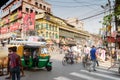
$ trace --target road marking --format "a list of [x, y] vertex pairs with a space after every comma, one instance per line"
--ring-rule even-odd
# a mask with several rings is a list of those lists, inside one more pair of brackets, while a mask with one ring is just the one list
[[53, 79], [56, 80], [73, 80], [66, 77], [62, 76], [61, 76]]
[[97, 69], [97, 71], [101, 72], [110, 73], [114, 73], [112, 72], [100, 69]]
[[95, 76], [98, 76], [107, 78], [117, 80], [119, 80], [120, 78], [118, 78], [107, 75], [94, 72], [89, 72], [85, 70], [79, 70], [85, 73], [91, 74]]
[[73, 72], [69, 74], [71, 75], [85, 79], [90, 80], [100, 80], [102, 79], [98, 79], [84, 74], [75, 72]]

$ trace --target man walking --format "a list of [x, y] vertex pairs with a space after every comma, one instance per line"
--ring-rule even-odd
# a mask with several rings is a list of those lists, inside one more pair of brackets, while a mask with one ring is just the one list
[[[11, 47], [7, 50], [9, 50], [8, 59], [8, 66], [10, 70], [9, 70], [12, 77], [12, 80], [16, 80], [20, 80], [20, 69], [21, 63], [20, 58], [19, 54], [18, 56], [16, 52], [17, 48], [16, 46], [12, 47]], [[18, 79], [16, 79], [16, 78], [17, 78]]]
[[93, 71], [96, 71], [95, 66], [96, 68], [96, 61], [97, 57], [96, 50], [95, 46], [92, 46], [92, 49], [90, 51], [90, 56], [91, 58]]

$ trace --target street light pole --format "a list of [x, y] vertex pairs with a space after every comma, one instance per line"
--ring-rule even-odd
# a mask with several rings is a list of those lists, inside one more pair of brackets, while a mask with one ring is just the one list
[[[107, 26], [105, 26], [103, 25], [104, 21], [102, 24], [103, 29], [105, 29], [104, 32], [105, 32], [104, 37], [104, 42], [106, 45], [105, 44], [106, 48], [108, 46], [107, 43], [106, 36], [107, 38]], [[104, 9], [104, 16], [106, 16], [106, 14], [108, 7], [109, 4], [107, 3], [105, 6], [101, 5], [102, 6], [100, 7]]]

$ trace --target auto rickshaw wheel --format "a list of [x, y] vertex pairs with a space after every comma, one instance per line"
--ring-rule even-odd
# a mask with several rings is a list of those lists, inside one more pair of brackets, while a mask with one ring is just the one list
[[118, 69], [118, 73], [120, 74], [120, 66]]
[[47, 71], [51, 71], [52, 70], [52, 66], [46, 66]]
[[4, 66], [0, 65], [0, 76], [4, 75], [3, 74], [3, 67]]

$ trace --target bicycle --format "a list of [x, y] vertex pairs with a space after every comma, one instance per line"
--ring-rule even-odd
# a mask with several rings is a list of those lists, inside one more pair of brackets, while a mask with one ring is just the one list
[[67, 52], [69, 53], [66, 53], [62, 60], [62, 64], [65, 66], [67, 64], [73, 64], [75, 61], [75, 57], [73, 53], [71, 52]]
[[85, 55], [82, 59], [82, 63], [84, 68], [87, 68], [90, 72], [91, 68], [90, 70], [92, 62], [90, 58], [88, 58], [88, 55]]

